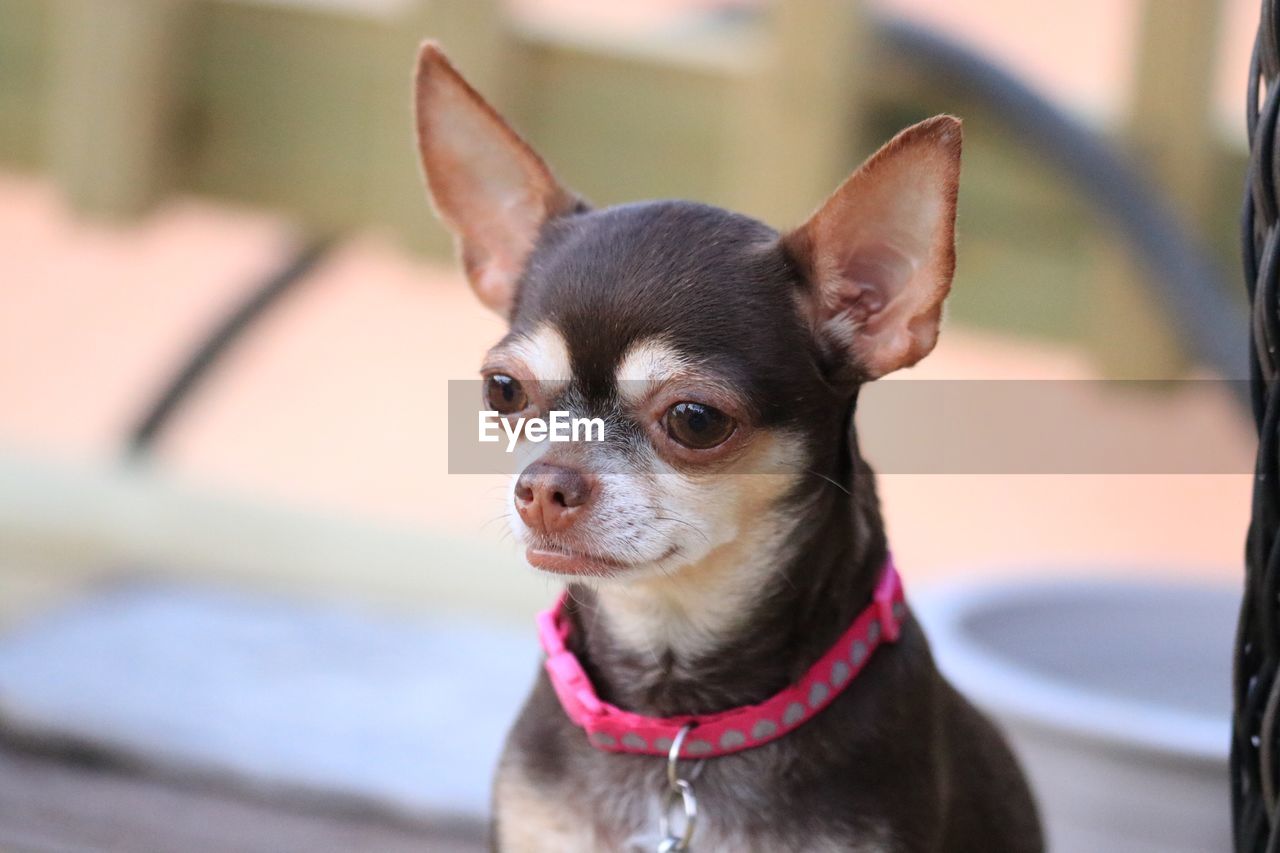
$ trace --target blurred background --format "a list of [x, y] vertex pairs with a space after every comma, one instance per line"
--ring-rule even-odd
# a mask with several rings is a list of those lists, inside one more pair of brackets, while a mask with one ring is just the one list
[[[0, 0], [0, 847], [45, 849], [471, 849], [484, 818], [484, 792], [495, 743], [537, 665], [530, 617], [556, 590], [523, 569], [502, 523], [503, 478], [448, 475], [444, 410], [448, 379], [470, 379], [502, 326], [472, 300], [422, 192], [410, 119], [410, 75], [419, 40], [434, 37], [573, 187], [598, 204], [675, 195], [730, 206], [782, 228], [797, 223], [865, 156], [907, 123], [944, 111], [966, 119], [957, 276], [940, 346], [914, 375], [945, 379], [1243, 379], [1246, 331], [1237, 255], [1239, 201], [1246, 160], [1242, 107], [1257, 13], [1256, 0], [1086, 0], [1057, 5], [1006, 0], [634, 0]], [[1229, 383], [1192, 395], [1095, 382], [1080, 405], [1159, 433], [1177, 424], [1242, 459], [1240, 469], [1207, 474], [885, 475], [881, 487], [893, 547], [909, 588], [942, 595], [950, 584], [1043, 578], [1237, 588], [1249, 500], [1253, 426]], [[472, 752], [453, 752], [413, 726], [445, 705], [466, 711], [467, 674], [488, 667], [497, 690]], [[1196, 712], [1222, 721], [1222, 750], [1195, 753], [1211, 775], [1225, 758], [1229, 624], [1220, 625], [1220, 701]]]

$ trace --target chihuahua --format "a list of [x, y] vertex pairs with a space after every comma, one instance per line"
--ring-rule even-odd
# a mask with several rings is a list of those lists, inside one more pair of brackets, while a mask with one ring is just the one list
[[[560, 614], [567, 652], [594, 702], [634, 719], [692, 721], [757, 708], [806, 676], [872, 604], [889, 558], [873, 474], [859, 452], [853, 418], [860, 384], [914, 364], [933, 349], [952, 276], [961, 142], [961, 121], [941, 115], [904, 130], [862, 165], [799, 227], [784, 234], [743, 215], [688, 201], [654, 201], [597, 209], [561, 185], [542, 159], [459, 74], [434, 43], [426, 43], [416, 71], [416, 115], [421, 158], [433, 206], [456, 238], [462, 265], [477, 298], [508, 321], [510, 331], [489, 351], [482, 370], [486, 409], [513, 416], [559, 409], [603, 419], [609, 430], [602, 442], [543, 445], [512, 481], [508, 519], [531, 567], [568, 583]], [[1018, 765], [998, 731], [940, 676], [919, 625], [902, 604], [892, 634], [851, 678], [843, 660], [812, 698], [819, 711], [755, 724], [756, 745], [741, 731], [722, 736], [726, 753], [688, 761], [697, 752], [632, 734], [622, 738], [584, 732], [549, 668], [540, 675], [507, 741], [495, 782], [493, 845], [500, 851], [680, 850], [1031, 853], [1044, 849], [1036, 809]], [[696, 799], [697, 824], [690, 838], [658, 831], [681, 812], [667, 791], [678, 780]]]

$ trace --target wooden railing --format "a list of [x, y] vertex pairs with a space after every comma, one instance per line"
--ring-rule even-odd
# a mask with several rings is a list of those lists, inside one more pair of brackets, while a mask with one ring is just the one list
[[[191, 191], [278, 209], [324, 232], [372, 225], [387, 228], [412, 245], [444, 255], [448, 244], [424, 203], [411, 138], [408, 79], [416, 44], [425, 36], [440, 39], [469, 76], [506, 111], [574, 187], [599, 203], [673, 194], [728, 205], [783, 227], [800, 220], [870, 148], [904, 119], [966, 105], [937, 99], [933, 81], [916, 76], [876, 38], [863, 0], [790, 0], [766, 4], [759, 16], [657, 40], [576, 34], [513, 17], [495, 0], [0, 0], [0, 167], [34, 169], [50, 174], [77, 208], [88, 214], [128, 218], [171, 191]], [[1223, 144], [1207, 114], [1222, 2], [1178, 3], [1145, 0], [1130, 115], [1114, 132], [1176, 201], [1185, 221], [1207, 228], [1212, 241], [1234, 247], [1219, 211], [1234, 206], [1218, 176], [1238, 167], [1244, 153]], [[1184, 349], [1125, 252], [1084, 216], [1063, 217], [1071, 202], [1071, 184], [1032, 179], [1005, 161], [1019, 156], [971, 122], [962, 223], [1051, 219], [1061, 228], [1087, 231], [1087, 256], [1052, 259], [1046, 236], [1024, 227], [1016, 237], [1028, 255], [1041, 254], [1047, 293], [1063, 263], [1089, 267], [1070, 276], [1090, 282], [1089, 309], [1072, 330], [1117, 374], [1166, 376], [1181, 365]], [[993, 297], [1025, 331], [1059, 333], [1050, 298], [1021, 303]], [[965, 236], [970, 245], [987, 238], [981, 225]]]

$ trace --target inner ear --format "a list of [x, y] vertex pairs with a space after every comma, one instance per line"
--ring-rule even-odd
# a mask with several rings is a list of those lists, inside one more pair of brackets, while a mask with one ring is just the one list
[[803, 296], [814, 326], [826, 345], [840, 351], [843, 360], [871, 379], [915, 363], [933, 349], [939, 329], [943, 302], [949, 290], [954, 270], [954, 229], [961, 146], [961, 125], [958, 119], [941, 115], [903, 131], [861, 166], [803, 225], [783, 238], [783, 247], [800, 270], [806, 284]]
[[831, 308], [834, 313], [844, 313], [860, 327], [865, 329], [874, 321], [885, 317], [885, 308], [900, 297], [914, 275], [917, 265], [913, 259], [913, 255], [886, 244], [878, 243], [860, 247], [844, 258], [834, 275], [848, 284], [844, 287], [831, 289], [828, 294], [838, 302]]

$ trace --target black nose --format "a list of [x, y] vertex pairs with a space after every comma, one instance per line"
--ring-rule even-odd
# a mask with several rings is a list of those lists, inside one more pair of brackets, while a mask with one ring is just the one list
[[514, 497], [517, 512], [526, 525], [541, 532], [560, 532], [572, 525], [585, 509], [592, 492], [592, 483], [588, 477], [576, 469], [543, 462], [535, 462], [527, 467], [520, 475], [516, 483]]

